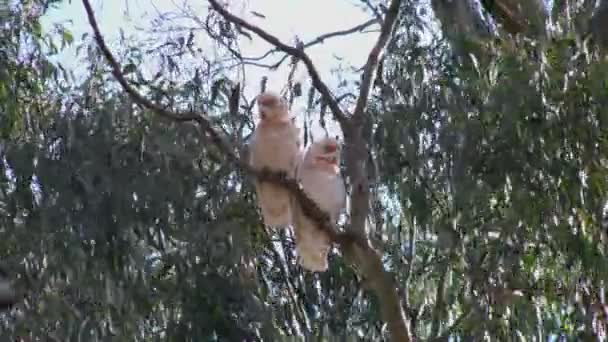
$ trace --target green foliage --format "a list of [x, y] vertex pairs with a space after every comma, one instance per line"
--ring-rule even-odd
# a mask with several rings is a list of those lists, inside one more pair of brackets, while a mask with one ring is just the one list
[[[35, 18], [1, 32], [0, 56], [0, 259], [25, 299], [11, 312], [0, 314], [0, 339], [39, 338], [134, 341], [281, 340], [292, 334], [320, 340], [383, 340], [387, 335], [377, 300], [338, 253], [331, 253], [329, 271], [321, 274], [305, 273], [296, 263], [293, 238], [288, 230], [268, 231], [261, 224], [249, 178], [224, 161], [218, 150], [190, 123], [171, 123], [137, 107], [118, 89], [94, 45], [78, 41], [64, 28], [54, 36], [45, 34]], [[391, 42], [384, 64], [383, 82], [377, 82], [368, 112], [370, 150], [375, 158], [373, 228], [374, 245], [382, 250], [386, 267], [395, 274], [407, 315], [419, 340], [451, 337], [479, 341], [487, 334], [495, 340], [543, 340], [560, 335], [572, 340], [589, 338], [608, 275], [606, 263], [606, 230], [601, 217], [607, 197], [608, 63], [598, 50], [566, 33], [543, 45], [517, 39], [472, 43], [470, 63], [459, 63], [448, 45], [438, 39], [424, 46], [417, 30], [402, 29]], [[230, 67], [217, 60], [205, 60], [188, 37], [171, 36], [163, 49], [129, 43], [120, 54], [125, 75], [145, 95], [166, 107], [210, 112], [214, 124], [236, 145], [243, 146], [253, 126], [249, 104], [229, 112], [231, 95], [236, 86]], [[75, 82], [63, 68], [46, 58], [75, 42], [89, 62], [83, 82]], [[29, 65], [18, 58], [19, 44], [15, 31], [33, 38]], [[137, 67], [152, 59], [161, 67], [150, 77]], [[419, 24], [415, 12], [409, 6], [403, 22]]]
[[[378, 126], [374, 140], [383, 172], [382, 181], [397, 197], [402, 210], [400, 222], [409, 233], [402, 241], [392, 241], [397, 245], [410, 245], [412, 237], [416, 236], [416, 255], [401, 255], [408, 259], [399, 272], [412, 286], [411, 305], [422, 306], [421, 322], [425, 321], [425, 311], [442, 322], [432, 335], [446, 331], [451, 325], [443, 319], [466, 313], [466, 318], [457, 327], [466, 336], [482, 336], [485, 330], [500, 340], [509, 340], [518, 335], [543, 339], [552, 335], [576, 336], [580, 330], [590, 331], [589, 308], [576, 299], [581, 296], [594, 303], [608, 276], [605, 264], [605, 228], [601, 224], [601, 215], [608, 190], [606, 167], [608, 116], [604, 105], [608, 99], [604, 81], [608, 66], [605, 60], [573, 41], [557, 40], [543, 49], [524, 43], [488, 46], [489, 55], [475, 61], [472, 66], [460, 66], [440, 57], [433, 61], [431, 76], [423, 80], [415, 76], [420, 67], [429, 67], [426, 59], [406, 59], [412, 48], [405, 45], [395, 49], [394, 68], [413, 71], [396, 75], [387, 82], [394, 84], [395, 99], [405, 99], [405, 103], [382, 98], [381, 108], [393, 108], [387, 112], [377, 112]], [[418, 327], [418, 337], [429, 334], [427, 323]], [[427, 300], [442, 302], [434, 308], [423, 305]], [[509, 292], [520, 291], [524, 296], [515, 300]], [[418, 297], [419, 284], [425, 284], [424, 296]], [[570, 318], [568, 328], [559, 322]]]

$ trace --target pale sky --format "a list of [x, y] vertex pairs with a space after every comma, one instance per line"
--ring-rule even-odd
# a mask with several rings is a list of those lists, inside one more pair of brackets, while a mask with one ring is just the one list
[[[372, 18], [360, 8], [354, 5], [355, 0], [231, 0], [230, 11], [263, 28], [286, 43], [293, 44], [296, 34], [304, 43], [324, 33], [348, 29]], [[110, 44], [117, 39], [121, 28], [127, 36], [133, 34], [142, 37], [143, 32], [137, 32], [134, 27], [151, 28], [150, 21], [156, 17], [158, 13], [174, 11], [180, 8], [184, 0], [90, 0], [95, 11], [96, 17], [102, 33]], [[360, 68], [364, 64], [368, 52], [378, 36], [377, 25], [369, 28], [372, 32], [332, 38], [317, 46], [307, 49], [322, 77], [335, 92], [340, 79], [331, 71], [340, 66]], [[78, 0], [72, 0], [69, 4], [66, 0], [58, 9], [51, 10], [42, 21], [45, 28], [50, 28], [52, 23], [63, 22], [72, 32], [77, 42], [84, 32], [91, 32], [82, 3]], [[267, 89], [280, 92], [286, 84], [289, 63], [283, 63], [283, 67], [275, 71], [253, 67], [245, 68], [247, 93], [249, 99], [259, 91], [260, 79], [264, 76], [268, 77]], [[245, 56], [258, 56], [266, 52], [270, 46], [257, 37], [251, 42], [245, 38], [241, 38], [242, 50]], [[75, 57], [75, 48], [71, 47], [56, 58], [65, 66], [77, 69], [80, 65]], [[204, 18], [208, 10], [206, 1], [198, 0], [186, 1], [192, 6], [196, 5], [195, 10]], [[301, 117], [306, 103], [306, 95], [292, 106], [292, 115]], [[294, 79], [301, 81], [308, 85], [310, 81], [304, 66], [300, 65]], [[360, 76], [349, 71], [341, 73], [341, 77], [346, 77], [350, 80], [357, 80]], [[199, 32], [196, 41], [204, 45], [204, 33]], [[265, 15], [265, 19], [250, 14], [250, 9]], [[332, 134], [339, 133], [330, 128]], [[339, 61], [336, 56], [344, 59]]]

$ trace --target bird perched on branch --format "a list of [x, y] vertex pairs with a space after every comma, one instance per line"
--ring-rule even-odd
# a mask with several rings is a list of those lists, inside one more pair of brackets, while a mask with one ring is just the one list
[[[275, 93], [265, 92], [256, 97], [260, 115], [260, 119], [252, 136], [252, 140], [250, 144], [251, 158], [251, 166], [255, 169], [267, 168], [273, 171], [284, 171], [291, 177], [295, 177], [295, 169], [298, 161], [301, 157], [300, 131], [289, 116], [288, 108], [286, 102]], [[292, 218], [290, 195], [288, 190], [280, 186], [267, 182], [262, 182], [255, 180], [258, 205], [262, 212], [264, 223], [269, 226], [289, 226]]]
[[[341, 148], [337, 140], [332, 138], [326, 138], [310, 145], [297, 169], [297, 177], [305, 194], [318, 205], [320, 209], [329, 214], [330, 221], [335, 223], [345, 206], [346, 200], [346, 192], [339, 168]], [[296, 249], [299, 261], [303, 268], [319, 272], [327, 270], [328, 266], [327, 257], [331, 245], [331, 241], [328, 234], [320, 228], [316, 221], [304, 215], [301, 206], [294, 199], [294, 215], [293, 220], [296, 239]]]

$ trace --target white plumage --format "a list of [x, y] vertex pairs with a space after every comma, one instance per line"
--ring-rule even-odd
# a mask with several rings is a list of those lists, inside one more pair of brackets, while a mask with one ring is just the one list
[[[274, 171], [286, 171], [290, 177], [294, 176], [297, 163], [301, 156], [300, 130], [294, 124], [289, 115], [286, 103], [274, 93], [263, 93], [258, 96], [257, 101], [261, 118], [253, 134], [250, 145], [251, 151], [251, 164], [253, 168], [260, 169], [267, 167]], [[292, 212], [291, 207], [290, 194], [288, 190], [270, 183], [255, 181], [258, 204], [262, 212], [262, 216], [265, 224], [271, 226], [287, 226], [291, 224]]]
[[[345, 206], [346, 194], [343, 181], [339, 171], [340, 148], [336, 139], [326, 138], [311, 145], [306, 152], [297, 170], [297, 177], [302, 186], [304, 192], [324, 211], [329, 214], [331, 221], [335, 223]], [[313, 271], [324, 271], [328, 269], [327, 257], [331, 244], [329, 237], [314, 221], [304, 215], [299, 204], [294, 203], [294, 227], [296, 238], [296, 248], [300, 264], [306, 269]]]

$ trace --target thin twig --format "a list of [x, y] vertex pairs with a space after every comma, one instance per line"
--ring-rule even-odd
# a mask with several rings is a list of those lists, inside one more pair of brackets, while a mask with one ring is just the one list
[[373, 5], [369, 0], [361, 0], [361, 1], [365, 6], [368, 10], [370, 10], [375, 17], [381, 22], [382, 22], [382, 15], [377, 6]]
[[[321, 35], [314, 39], [308, 42], [303, 45], [304, 49], [306, 49], [316, 45], [324, 43], [328, 39], [340, 36], [345, 36], [353, 33], [360, 32], [364, 32], [365, 29], [379, 22], [379, 19], [371, 19], [361, 24], [348, 29], [332, 32]], [[255, 57], [245, 57], [242, 59], [249, 61], [256, 61], [263, 60], [271, 54], [279, 51], [279, 48], [273, 48], [261, 56]], [[269, 65], [268, 67], [276, 69], [291, 55], [287, 54], [274, 64]]]
[[349, 120], [335, 99], [332, 93], [325, 83], [321, 80], [320, 76], [310, 57], [301, 49], [287, 45], [274, 36], [262, 29], [234, 15], [227, 10], [215, 0], [208, 0], [212, 8], [220, 14], [227, 21], [240, 26], [254, 33], [273, 46], [289, 55], [299, 59], [304, 63], [312, 80], [312, 84], [321, 94], [331, 110], [335, 118], [343, 127], [349, 125]]

